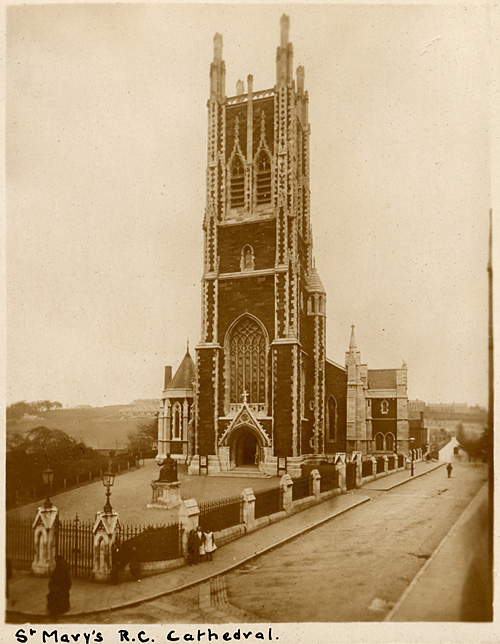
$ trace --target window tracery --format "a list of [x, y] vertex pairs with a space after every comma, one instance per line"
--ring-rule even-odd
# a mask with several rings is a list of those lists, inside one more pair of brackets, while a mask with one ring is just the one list
[[241, 159], [237, 154], [232, 163], [230, 169], [230, 200], [232, 208], [242, 207], [244, 204], [244, 167]]
[[173, 407], [172, 414], [172, 439], [180, 439], [182, 430], [182, 412], [181, 407], [179, 402], [176, 402]]
[[266, 369], [266, 340], [260, 325], [253, 319], [245, 317], [236, 325], [231, 334], [229, 343], [230, 379], [230, 403], [238, 403], [242, 401], [244, 392], [248, 392], [248, 403], [265, 403]]
[[257, 205], [263, 204], [271, 202], [271, 165], [269, 157], [267, 153], [262, 150], [257, 157], [256, 166], [256, 197]]
[[337, 441], [337, 404], [336, 400], [334, 396], [330, 396], [328, 400], [327, 407], [327, 418], [328, 440], [333, 441]]

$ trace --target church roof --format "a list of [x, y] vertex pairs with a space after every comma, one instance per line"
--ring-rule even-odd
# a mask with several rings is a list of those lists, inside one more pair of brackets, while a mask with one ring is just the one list
[[196, 370], [195, 365], [191, 357], [188, 349], [183, 359], [172, 380], [166, 390], [175, 389], [192, 389], [192, 382], [195, 378], [195, 372]]
[[368, 385], [370, 389], [396, 389], [397, 382], [396, 381], [396, 377], [397, 369], [376, 369], [374, 370], [368, 370]]
[[318, 273], [317, 268], [313, 267], [307, 277], [307, 288], [309, 292], [316, 292], [325, 293], [324, 287]]

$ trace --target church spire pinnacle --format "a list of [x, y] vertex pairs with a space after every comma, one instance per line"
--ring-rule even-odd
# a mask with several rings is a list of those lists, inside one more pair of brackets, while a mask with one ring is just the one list
[[277, 49], [276, 62], [276, 83], [278, 87], [291, 84], [293, 75], [293, 46], [289, 41], [289, 28], [290, 22], [289, 17], [285, 14], [283, 14], [280, 21], [281, 32], [280, 33], [280, 45]]
[[351, 325], [351, 335], [349, 347], [350, 350], [356, 350], [357, 348], [355, 336], [354, 332], [355, 326], [356, 325]]
[[213, 40], [214, 46], [214, 56], [212, 64], [211, 62], [210, 75], [210, 90], [211, 100], [214, 100], [223, 98], [225, 94], [225, 64], [222, 58], [223, 40], [221, 34], [216, 33]]
[[289, 36], [289, 27], [290, 23], [289, 16], [283, 14], [280, 19], [281, 33], [281, 41], [280, 45], [282, 48], [286, 48], [288, 44]]

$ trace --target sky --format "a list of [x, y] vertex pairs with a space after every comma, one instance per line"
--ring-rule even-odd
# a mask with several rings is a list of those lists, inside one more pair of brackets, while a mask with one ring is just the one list
[[6, 213], [7, 401], [49, 399], [68, 404], [104, 405], [161, 396], [164, 365], [178, 366], [189, 340], [192, 351], [201, 337], [202, 218], [204, 213], [209, 73], [215, 31], [222, 33], [227, 71], [226, 94], [234, 96], [237, 79], [253, 74], [255, 91], [274, 86], [280, 14], [290, 15], [290, 38], [294, 46], [294, 66], [305, 65], [311, 128], [311, 213], [316, 264], [327, 293], [327, 357], [343, 365], [353, 323], [361, 359], [371, 368], [393, 368], [408, 363], [408, 396], [434, 402], [487, 403], [487, 259], [491, 192], [489, 66], [490, 15], [487, 6], [373, 5], [182, 5], [89, 4], [83, 5], [20, 5], [7, 8]]

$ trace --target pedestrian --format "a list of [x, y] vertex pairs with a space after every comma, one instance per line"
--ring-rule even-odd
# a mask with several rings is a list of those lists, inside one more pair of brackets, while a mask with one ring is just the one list
[[115, 542], [113, 546], [112, 553], [112, 562], [111, 577], [111, 581], [113, 585], [117, 585], [120, 580], [120, 569], [122, 565], [122, 559], [121, 555], [119, 542]]
[[62, 556], [56, 555], [55, 559], [56, 565], [50, 577], [48, 586], [49, 590], [47, 597], [47, 610], [51, 617], [56, 617], [68, 612], [70, 608], [70, 594], [71, 580], [67, 564]]
[[196, 553], [199, 548], [197, 542], [196, 531], [193, 529], [191, 529], [188, 535], [187, 550], [187, 563], [191, 566], [195, 564], [197, 558]]
[[200, 526], [198, 526], [197, 531], [197, 537], [199, 541], [199, 560], [204, 562], [206, 553], [205, 548], [205, 535]]
[[207, 560], [212, 561], [213, 556], [213, 552], [215, 551], [217, 547], [215, 543], [213, 532], [209, 531], [210, 532], [205, 533], [205, 551], [207, 556]]
[[451, 464], [452, 463], [448, 463], [447, 467], [446, 468], [448, 474], [448, 478], [452, 477], [451, 476], [451, 473], [453, 469], [453, 468]]

